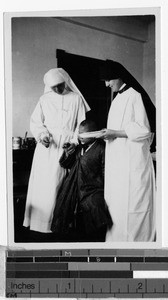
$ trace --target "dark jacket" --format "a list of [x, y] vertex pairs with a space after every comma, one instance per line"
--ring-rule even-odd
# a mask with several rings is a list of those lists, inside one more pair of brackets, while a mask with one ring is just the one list
[[89, 150], [85, 152], [83, 156], [81, 154], [81, 145], [77, 145], [75, 152], [67, 157], [64, 152], [60, 160], [61, 166], [71, 170], [61, 186], [56, 202], [51, 229], [53, 232], [68, 233], [69, 228], [72, 226], [76, 215], [81, 214], [84, 219], [85, 229], [86, 233], [90, 234], [105, 225], [109, 228], [112, 226], [112, 222], [107, 205], [104, 199], [104, 167], [105, 147], [104, 142], [97, 140], [96, 141]]

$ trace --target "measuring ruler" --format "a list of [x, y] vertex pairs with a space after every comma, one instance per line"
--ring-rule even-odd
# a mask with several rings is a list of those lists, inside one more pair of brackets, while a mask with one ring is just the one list
[[6, 251], [6, 297], [17, 297], [26, 298], [33, 297], [64, 298], [68, 297], [75, 298], [103, 298], [107, 297], [126, 298], [168, 298], [168, 251], [164, 250], [150, 250], [124, 249], [120, 250], [114, 249], [74, 249], [70, 250], [30, 250]]

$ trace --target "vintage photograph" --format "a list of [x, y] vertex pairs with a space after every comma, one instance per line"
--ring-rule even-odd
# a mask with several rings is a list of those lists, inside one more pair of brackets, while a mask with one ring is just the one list
[[156, 74], [159, 64], [158, 50], [160, 45], [157, 39], [157, 27], [159, 23], [159, 12], [155, 9], [137, 10], [131, 13], [123, 10], [106, 13], [80, 15], [66, 14], [5, 13], [5, 37], [6, 47], [5, 54], [6, 90], [8, 190], [8, 218], [10, 242], [17, 245], [27, 244], [88, 243], [111, 245], [122, 242], [125, 248], [129, 243], [152, 243], [154, 248], [160, 240], [161, 207], [158, 210], [157, 197], [157, 189], [160, 181], [158, 174], [158, 155], [157, 151], [160, 147], [156, 129], [160, 129], [159, 118], [160, 96], [157, 81], [160, 77]]

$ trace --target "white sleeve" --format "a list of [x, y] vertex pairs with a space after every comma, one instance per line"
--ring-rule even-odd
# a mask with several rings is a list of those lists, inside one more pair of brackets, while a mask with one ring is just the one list
[[132, 116], [132, 120], [124, 127], [125, 131], [129, 139], [135, 141], [139, 141], [150, 138], [151, 137], [151, 133], [149, 123], [147, 116], [142, 99], [141, 94], [137, 93], [136, 93], [134, 97], [135, 97], [133, 102], [132, 105], [133, 112]]
[[70, 142], [73, 143], [78, 144], [78, 138], [79, 126], [82, 121], [86, 119], [86, 112], [84, 104], [80, 96], [79, 95], [78, 102], [78, 107], [76, 121], [76, 126], [75, 131], [73, 137]]
[[32, 133], [36, 140], [36, 141], [40, 141], [40, 139], [46, 135], [50, 134], [49, 133], [45, 125], [44, 124], [45, 117], [44, 116], [41, 104], [41, 102], [39, 101], [36, 106], [31, 116], [30, 121], [30, 129]]

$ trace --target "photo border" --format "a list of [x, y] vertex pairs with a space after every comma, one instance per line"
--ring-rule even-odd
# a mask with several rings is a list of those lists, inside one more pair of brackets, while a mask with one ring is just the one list
[[157, 198], [163, 200], [161, 196], [161, 172], [161, 151], [162, 153], [161, 144], [162, 144], [161, 137], [161, 126], [161, 74], [160, 70], [161, 66], [160, 31], [160, 7], [148, 8], [125, 8], [98, 10], [85, 10], [46, 12], [27, 12], [5, 13], [4, 17], [5, 31], [4, 37], [5, 45], [5, 85], [6, 119], [6, 128], [7, 132], [6, 136], [7, 146], [7, 178], [8, 226], [8, 245], [11, 247], [29, 249], [72, 249], [81, 248], [86, 249], [90, 248], [99, 249], [115, 249], [119, 248], [126, 249], [147, 249], [160, 248], [162, 244], [162, 205], [157, 203], [156, 209], [157, 215], [157, 228], [158, 236], [156, 242], [113, 242], [109, 243], [105, 242], [101, 243], [18, 243], [14, 242], [14, 228], [10, 225], [14, 223], [14, 219], [13, 204], [11, 208], [9, 204], [13, 201], [12, 154], [12, 80], [12, 72], [11, 39], [12, 35], [11, 30], [11, 19], [14, 17], [24, 17], [22, 16], [31, 17], [41, 17], [76, 16], [82, 17], [83, 16], [112, 16], [133, 15], [154, 14], [156, 17], [156, 48], [156, 87], [157, 127], [157, 178], [158, 176], [157, 185]]

